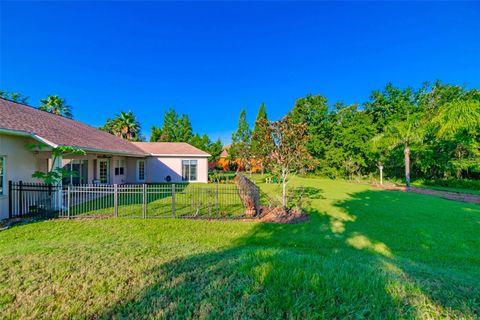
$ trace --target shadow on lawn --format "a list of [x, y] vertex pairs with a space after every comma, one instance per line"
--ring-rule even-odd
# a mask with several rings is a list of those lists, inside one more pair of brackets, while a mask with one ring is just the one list
[[[419, 306], [426, 303], [434, 306], [431, 316], [473, 316], [479, 312], [479, 282], [468, 285], [468, 280], [456, 275], [455, 268], [460, 268], [463, 253], [467, 256], [470, 248], [458, 245], [454, 225], [465, 220], [457, 206], [451, 205], [452, 216], [435, 218], [446, 221], [436, 221], [432, 211], [424, 210], [430, 199], [415, 199], [419, 205], [409, 209], [404, 204], [410, 195], [386, 191], [366, 191], [350, 195], [350, 199], [335, 203], [338, 210], [334, 215], [311, 211], [311, 222], [295, 225], [258, 224], [249, 234], [222, 251], [187, 257], [156, 266], [147, 271], [146, 276], [154, 279], [152, 284], [144, 289], [131, 300], [111, 307], [99, 316], [103, 318], [192, 318], [203, 317], [216, 318], [409, 318], [430, 316], [421, 313]], [[441, 257], [450, 246], [458, 248], [458, 258], [453, 255], [443, 262]], [[479, 220], [480, 211], [472, 206], [470, 210], [476, 211], [473, 220]], [[478, 255], [468, 262], [478, 266]], [[452, 270], [443, 268], [453, 259]], [[369, 210], [373, 206], [383, 210]], [[413, 219], [417, 213], [421, 218]]]

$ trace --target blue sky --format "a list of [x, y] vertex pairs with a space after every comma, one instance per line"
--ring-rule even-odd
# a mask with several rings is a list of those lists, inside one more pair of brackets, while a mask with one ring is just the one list
[[120, 111], [132, 110], [139, 118], [145, 135], [149, 137], [151, 125], [161, 125], [164, 112], [169, 108], [189, 114], [194, 130], [228, 142], [242, 107], [246, 108], [249, 121], [253, 123], [260, 102], [265, 102], [270, 119], [280, 118], [291, 109], [296, 99], [309, 93], [322, 93], [332, 102], [363, 103], [373, 89], [381, 88], [388, 80], [399, 86], [419, 86], [423, 81], [437, 79], [470, 87], [480, 87], [480, 2], [432, 3], [358, 2], [260, 3], [178, 2], [10, 2], [0, 1], [0, 89], [18, 91], [30, 96], [29, 103], [36, 106], [39, 100], [49, 94], [57, 94], [65, 98], [73, 108], [75, 119], [97, 126]]

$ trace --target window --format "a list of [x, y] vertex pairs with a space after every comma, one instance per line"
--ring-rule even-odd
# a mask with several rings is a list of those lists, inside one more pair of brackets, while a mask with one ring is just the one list
[[6, 189], [6, 178], [5, 169], [6, 165], [5, 161], [5, 157], [1, 156], [0, 157], [0, 195], [4, 195], [6, 192], [5, 187]]
[[125, 160], [121, 159], [115, 161], [115, 174], [116, 176], [120, 175], [124, 175], [125, 165]]
[[139, 182], [143, 182], [145, 179], [145, 161], [143, 160], [137, 160], [137, 181]]
[[64, 170], [65, 168], [69, 174], [68, 174], [62, 179], [62, 183], [66, 185], [71, 184], [75, 185], [78, 184], [84, 184], [88, 183], [88, 160], [73, 159], [69, 163], [64, 166]]
[[182, 160], [182, 180], [185, 181], [196, 181], [197, 179], [197, 160]]

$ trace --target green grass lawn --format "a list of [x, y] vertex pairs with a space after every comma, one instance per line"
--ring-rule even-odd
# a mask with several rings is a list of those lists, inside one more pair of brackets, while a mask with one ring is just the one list
[[[336, 318], [427, 319], [450, 318], [479, 318], [480, 311], [480, 206], [446, 200], [425, 195], [372, 189], [367, 186], [319, 179], [299, 179], [291, 181], [292, 186], [305, 186], [317, 191], [309, 206], [310, 222], [294, 225], [280, 225], [254, 222], [174, 220], [170, 219], [114, 219], [71, 221], [63, 220], [40, 222], [14, 227], [0, 233], [0, 315], [4, 318], [208, 318], [234, 319], [239, 318]], [[262, 189], [270, 193], [280, 186], [259, 184]]]

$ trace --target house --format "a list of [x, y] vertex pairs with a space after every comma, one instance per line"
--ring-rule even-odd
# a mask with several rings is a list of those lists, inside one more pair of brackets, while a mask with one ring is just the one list
[[[154, 142], [129, 142], [80, 122], [33, 108], [29, 106], [0, 98], [0, 219], [8, 217], [8, 181], [39, 182], [32, 178], [32, 173], [36, 171], [46, 172], [51, 167], [62, 167], [78, 174], [64, 179], [63, 184], [124, 184], [173, 182], [178, 183], [200, 182], [204, 183], [208, 182], [208, 160], [209, 154], [186, 143]], [[50, 148], [58, 146], [71, 146], [83, 149], [87, 155], [67, 155], [53, 163]], [[32, 143], [41, 144], [48, 147], [34, 150], [26, 146]]]

